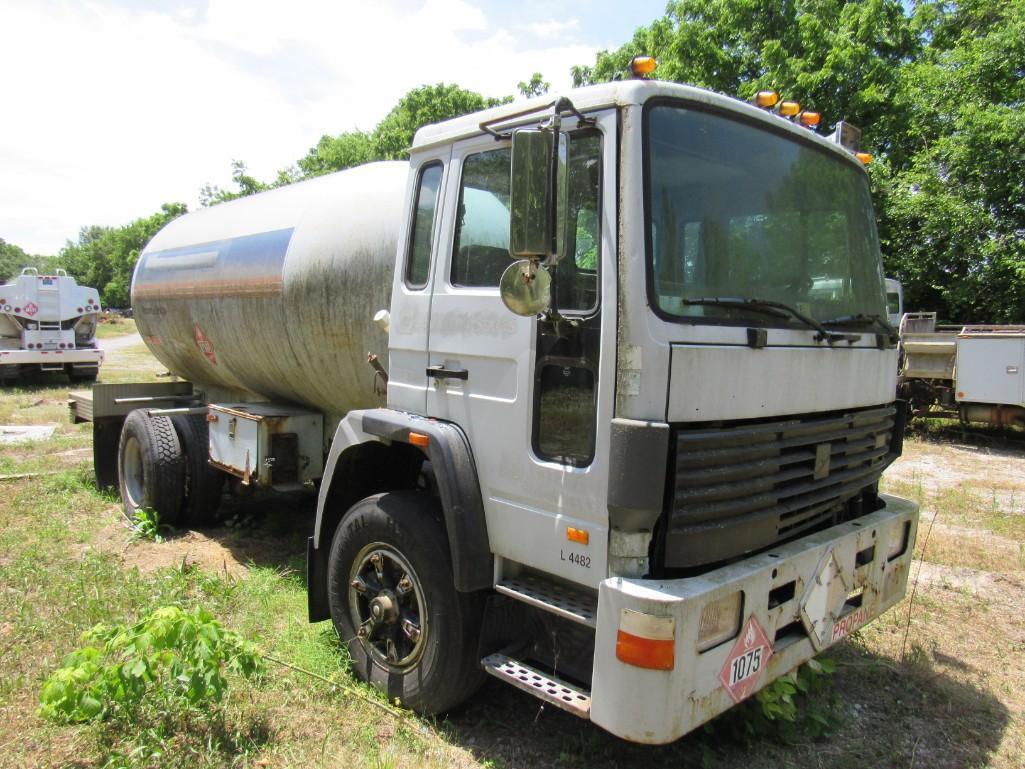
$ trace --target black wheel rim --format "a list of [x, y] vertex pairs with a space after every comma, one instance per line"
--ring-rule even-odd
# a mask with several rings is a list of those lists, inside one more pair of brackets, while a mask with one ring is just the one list
[[422, 587], [418, 577], [404, 556], [392, 546], [378, 541], [362, 548], [354, 560], [349, 577], [349, 599], [350, 615], [359, 640], [366, 651], [377, 663], [393, 671], [407, 670], [418, 662], [423, 653], [428, 632], [426, 606]]

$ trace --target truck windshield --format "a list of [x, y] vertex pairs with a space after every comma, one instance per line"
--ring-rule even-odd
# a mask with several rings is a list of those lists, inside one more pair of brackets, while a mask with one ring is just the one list
[[648, 217], [647, 250], [651, 303], [663, 317], [683, 322], [748, 323], [783, 326], [799, 324], [792, 318], [759, 316], [741, 302], [696, 302], [687, 300], [722, 298], [756, 299], [782, 303], [817, 321], [886, 314], [882, 268], [872, 207], [866, 179], [856, 168], [807, 142], [703, 110], [661, 103], [648, 108], [646, 123], [646, 168]]

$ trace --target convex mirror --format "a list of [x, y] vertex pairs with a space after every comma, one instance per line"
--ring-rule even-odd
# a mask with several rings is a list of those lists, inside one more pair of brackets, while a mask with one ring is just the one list
[[547, 312], [550, 306], [551, 296], [551, 277], [548, 271], [535, 260], [524, 259], [513, 262], [504, 271], [500, 281], [500, 295], [503, 302], [510, 311], [518, 315], [528, 317]]

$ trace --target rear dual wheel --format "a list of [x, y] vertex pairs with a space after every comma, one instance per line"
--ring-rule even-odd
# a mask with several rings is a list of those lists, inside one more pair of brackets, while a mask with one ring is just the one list
[[[203, 414], [150, 415], [142, 409], [129, 413], [122, 428], [118, 448], [118, 480], [125, 513], [130, 520], [134, 520], [141, 509], [149, 509], [157, 513], [160, 522], [174, 526], [209, 524], [215, 522], [223, 485], [223, 475], [208, 465], [208, 435], [206, 422]], [[104, 482], [97, 474], [98, 483]], [[96, 445], [93, 453], [102, 447]]]

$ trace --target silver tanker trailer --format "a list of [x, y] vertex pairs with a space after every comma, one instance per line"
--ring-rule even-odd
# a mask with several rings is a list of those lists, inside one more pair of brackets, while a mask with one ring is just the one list
[[885, 322], [885, 293], [866, 175], [852, 149], [816, 135], [817, 116], [764, 92], [755, 106], [691, 87], [638, 79], [585, 88], [558, 100], [503, 106], [419, 130], [408, 163], [372, 164], [188, 214], [166, 226], [141, 253], [131, 289], [137, 324], [150, 350], [180, 381], [100, 386], [71, 398], [74, 417], [94, 422], [96, 478], [119, 488], [128, 515], [149, 507], [179, 526], [213, 522], [222, 493], [318, 487], [318, 504], [307, 549], [310, 621], [331, 619], [349, 648], [355, 674], [420, 712], [440, 713], [469, 698], [488, 673], [627, 739], [653, 744], [674, 740], [845, 637], [902, 599], [916, 533], [917, 507], [877, 492], [880, 473], [901, 451], [903, 410], [894, 400], [896, 349]]

